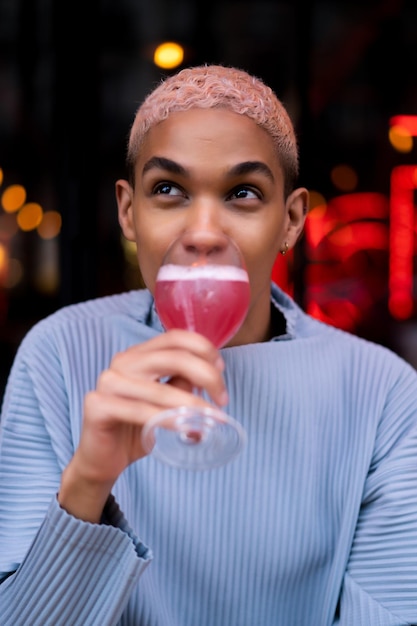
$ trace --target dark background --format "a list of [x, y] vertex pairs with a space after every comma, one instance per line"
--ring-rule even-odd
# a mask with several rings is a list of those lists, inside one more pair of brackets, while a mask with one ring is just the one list
[[[211, 62], [240, 66], [266, 80], [285, 103], [295, 123], [301, 148], [301, 183], [328, 201], [341, 194], [330, 174], [336, 164], [348, 164], [357, 173], [356, 193], [376, 192], [389, 198], [391, 169], [401, 163], [417, 163], [416, 149], [406, 154], [396, 154], [388, 140], [389, 118], [397, 114], [417, 115], [417, 3], [413, 0], [338, 1], [258, 0], [225, 1], [111, 0], [0, 0], [0, 196], [10, 185], [19, 184], [26, 188], [28, 201], [39, 203], [45, 211], [56, 210], [62, 215], [62, 230], [57, 238], [43, 242], [35, 231], [8, 233], [0, 205], [0, 243], [6, 240], [10, 257], [17, 260], [21, 271], [20, 280], [0, 282], [0, 398], [19, 340], [38, 319], [67, 304], [140, 286], [140, 278], [129, 251], [122, 245], [114, 197], [114, 180], [125, 175], [124, 159], [127, 134], [138, 104], [165, 73], [152, 63], [154, 46], [167, 39], [183, 43], [186, 53], [183, 66]], [[398, 323], [387, 312], [387, 286], [348, 330], [393, 348], [414, 364], [415, 313]], [[305, 306], [307, 289], [305, 267], [310, 261], [302, 240], [291, 271], [295, 298]], [[376, 263], [367, 261], [360, 272], [370, 284], [387, 285], [387, 255]]]

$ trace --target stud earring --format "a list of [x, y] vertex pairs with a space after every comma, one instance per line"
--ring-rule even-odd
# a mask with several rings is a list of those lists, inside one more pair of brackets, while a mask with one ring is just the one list
[[289, 245], [288, 242], [285, 242], [284, 244], [284, 248], [280, 250], [281, 255], [284, 256], [286, 255], [289, 249]]

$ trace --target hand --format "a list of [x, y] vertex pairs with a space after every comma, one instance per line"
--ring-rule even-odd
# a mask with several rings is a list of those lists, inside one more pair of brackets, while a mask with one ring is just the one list
[[[58, 498], [61, 506], [74, 515], [88, 521], [99, 521], [103, 507], [114, 483], [126, 467], [146, 454], [140, 442], [143, 424], [157, 413], [180, 405], [208, 406], [204, 400], [192, 393], [193, 386], [205, 389], [216, 404], [221, 406], [227, 403], [227, 395], [222, 375], [223, 363], [218, 351], [208, 340], [199, 334], [180, 330], [171, 330], [143, 343], [132, 347], [114, 357], [109, 368], [100, 374], [96, 389], [85, 396], [83, 426], [79, 445], [72, 460], [64, 471]], [[171, 380], [169, 384], [159, 382], [167, 377]]]

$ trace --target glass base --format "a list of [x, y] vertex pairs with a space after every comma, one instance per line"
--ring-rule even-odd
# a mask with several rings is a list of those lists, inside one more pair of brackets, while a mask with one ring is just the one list
[[246, 433], [238, 422], [220, 410], [213, 408], [180, 407], [175, 409], [171, 409], [157, 415], [144, 426], [142, 433], [142, 443], [146, 451], [152, 454], [156, 459], [174, 467], [195, 470], [205, 470], [221, 466], [232, 460], [241, 450], [246, 440]]

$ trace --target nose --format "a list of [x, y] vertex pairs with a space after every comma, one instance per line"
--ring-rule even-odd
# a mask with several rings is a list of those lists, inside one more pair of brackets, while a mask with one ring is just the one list
[[229, 237], [220, 231], [208, 230], [188, 230], [183, 233], [182, 242], [184, 253], [191, 259], [191, 262], [201, 262], [203, 258], [217, 264], [222, 263], [222, 258], [226, 256], [228, 247], [231, 245]]
[[201, 198], [195, 200], [192, 206], [190, 206], [184, 231], [183, 244], [185, 249], [191, 254], [201, 255], [213, 257], [221, 254], [229, 245], [229, 239], [222, 228], [221, 215], [221, 208], [213, 198]]

